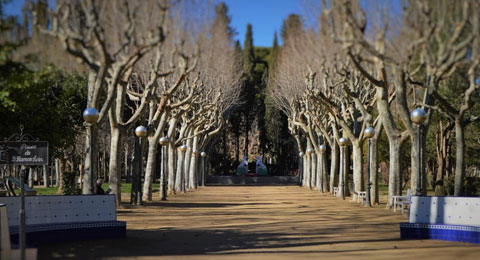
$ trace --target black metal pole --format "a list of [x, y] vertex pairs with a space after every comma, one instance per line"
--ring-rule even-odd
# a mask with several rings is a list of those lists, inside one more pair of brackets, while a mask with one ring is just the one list
[[418, 196], [421, 196], [421, 127], [422, 126], [418, 125], [417, 134], [417, 179], [416, 195]]
[[163, 145], [162, 148], [162, 167], [161, 186], [162, 193], [161, 196], [161, 200], [166, 201], [167, 199], [167, 193], [166, 178], [167, 168], [166, 164], [167, 158], [166, 150], [166, 145]]
[[201, 185], [202, 187], [205, 186], [205, 157], [202, 156], [201, 159]]
[[94, 176], [93, 166], [95, 162], [94, 161], [94, 156], [93, 151], [94, 139], [93, 141], [94, 133], [93, 135], [94, 128], [93, 124], [91, 124], [90, 129], [90, 159], [91, 163], [90, 170], [90, 194], [94, 194], [95, 183]]
[[138, 168], [136, 185], [137, 185], [136, 191], [137, 199], [137, 204], [141, 205], [143, 204], [142, 199], [142, 176], [143, 168], [142, 147], [142, 137], [139, 137], [138, 162]]
[[20, 217], [20, 223], [19, 242], [21, 256], [21, 259], [24, 260], [26, 259], [25, 249], [26, 247], [25, 220], [25, 187], [24, 189], [25, 181], [25, 171], [22, 165], [22, 169], [20, 171], [20, 179], [21, 177], [20, 184], [20, 201], [21, 199], [20, 205], [20, 209], [19, 213]]
[[366, 201], [366, 205], [370, 207], [371, 205], [371, 175], [370, 177], [371, 171], [371, 140], [369, 137], [368, 144], [368, 157], [367, 162], [368, 160], [367, 166], [368, 170], [367, 171], [367, 186]]
[[345, 148], [342, 146], [340, 147], [341, 151], [341, 174], [340, 179], [341, 183], [340, 198], [343, 200], [345, 200], [345, 170], [346, 172], [345, 164], [346, 166], [345, 159]]
[[139, 164], [139, 150], [138, 152], [139, 146], [139, 140], [137, 139], [135, 139], [134, 151], [133, 170], [131, 186], [131, 196], [130, 203], [133, 204], [137, 204], [137, 183], [138, 177], [137, 179]]
[[299, 156], [299, 183], [298, 181], [299, 186], [302, 186], [303, 178], [303, 157], [301, 156]]

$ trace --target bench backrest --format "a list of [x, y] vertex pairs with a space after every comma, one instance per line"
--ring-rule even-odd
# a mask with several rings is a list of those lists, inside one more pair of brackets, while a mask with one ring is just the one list
[[[116, 208], [114, 195], [65, 195], [63, 196], [37, 196], [25, 197], [26, 225], [78, 222], [116, 221]], [[8, 215], [8, 226], [19, 226], [20, 197], [0, 197], [0, 203], [6, 204]]]
[[412, 196], [411, 199], [409, 223], [441, 224], [474, 226], [480, 226], [480, 198], [468, 197], [436, 197]]

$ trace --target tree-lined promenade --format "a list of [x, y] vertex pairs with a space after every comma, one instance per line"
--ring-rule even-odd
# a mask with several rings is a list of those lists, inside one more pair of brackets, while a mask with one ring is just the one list
[[39, 259], [212, 259], [317, 259], [321, 258], [336, 259], [412, 259], [475, 259], [480, 249], [478, 245], [473, 244], [432, 240], [400, 240], [398, 223], [406, 221], [406, 217], [384, 209], [384, 205], [368, 208], [327, 195], [320, 195], [296, 186], [257, 186], [253, 187], [237, 186], [213, 186], [201, 188], [196, 192], [171, 197], [168, 202], [161, 201], [157, 198], [141, 207], [127, 205], [118, 211], [118, 219], [128, 221], [127, 239], [123, 240], [113, 240], [89, 241], [43, 246], [39, 248]]
[[[478, 247], [443, 242], [399, 240], [398, 223], [405, 220], [380, 208], [393, 208], [394, 197], [410, 192], [415, 195], [464, 196], [478, 197], [480, 191], [480, 1], [427, 0], [383, 1], [335, 0], [304, 1], [306, 13], [287, 16], [271, 47], [255, 47], [252, 25], [248, 24], [243, 45], [236, 40], [229, 7], [223, 2], [198, 0], [144, 0], [140, 1], [58, 0], [52, 6], [48, 0], [25, 1], [22, 18], [3, 14], [4, 1], [0, 0], [0, 138], [6, 140], [20, 129], [49, 143], [51, 158], [49, 166], [28, 168], [28, 186], [55, 186], [54, 193], [92, 195], [107, 191], [115, 196], [120, 218], [128, 222], [129, 233], [125, 241], [87, 242], [62, 246], [46, 246], [41, 249], [42, 257], [84, 257], [104, 253], [105, 257], [138, 256], [186, 256], [200, 254], [243, 257], [250, 251], [256, 256], [326, 256], [337, 253], [343, 257], [385, 258], [403, 249], [401, 256], [470, 256]], [[208, 175], [233, 175], [241, 157], [249, 159], [262, 157], [270, 175], [298, 175], [301, 187], [209, 187], [196, 192]], [[19, 177], [20, 167], [11, 165], [9, 154], [2, 150], [0, 154], [0, 178]], [[354, 200], [367, 194], [366, 205], [374, 208], [360, 207], [330, 196], [337, 190], [340, 198]], [[388, 196], [381, 196], [379, 189], [381, 181], [388, 189]], [[123, 193], [132, 186], [130, 200]]]
[[[197, 189], [204, 169], [209, 168], [208, 174], [233, 174], [237, 163], [244, 155], [250, 158], [261, 155], [274, 174], [301, 174], [305, 187], [331, 193], [337, 186], [342, 194], [355, 196], [371, 187], [372, 203], [379, 203], [378, 184], [381, 178], [389, 188], [388, 206], [392, 206], [392, 198], [410, 189], [412, 193], [427, 194], [427, 190], [434, 189], [436, 195], [477, 196], [480, 189], [478, 174], [479, 142], [478, 108], [479, 88], [479, 15], [476, 1], [442, 1], [434, 5], [426, 1], [361, 5], [358, 1], [322, 1], [309, 7], [305, 16], [293, 14], [285, 19], [280, 34], [283, 44], [279, 45], [275, 35], [272, 49], [254, 47], [252, 26], [248, 25], [244, 45], [233, 40], [236, 31], [230, 26], [231, 16], [225, 3], [213, 4], [207, 1], [120, 1], [107, 5], [100, 1], [61, 1], [53, 7], [45, 1], [25, 2], [23, 24], [15, 17], [2, 18], [2, 65], [3, 70], [1, 115], [5, 123], [0, 132], [5, 138], [17, 132], [23, 124], [27, 132], [49, 142], [54, 159], [50, 167], [29, 170], [29, 182], [48, 186], [54, 170], [56, 186], [62, 194], [63, 172], [74, 172], [84, 195], [94, 193], [96, 180], [102, 179], [121, 203], [121, 182], [136, 181], [144, 200], [152, 200], [152, 183], [161, 181], [159, 196], [168, 196]], [[138, 139], [133, 132], [140, 125], [147, 131], [138, 154], [134, 152]], [[425, 121], [417, 125], [409, 115], [416, 108], [425, 112]], [[90, 122], [84, 122], [80, 114], [86, 107], [97, 116]], [[18, 168], [2, 168], [1, 176], [18, 175]], [[364, 130], [375, 130], [371, 138], [367, 138]], [[378, 166], [382, 164], [387, 166], [380, 177]], [[341, 138], [345, 141], [344, 155], [339, 145]], [[201, 151], [207, 156], [201, 166]], [[62, 48], [62, 55], [51, 54]], [[131, 176], [141, 174], [140, 181]]]

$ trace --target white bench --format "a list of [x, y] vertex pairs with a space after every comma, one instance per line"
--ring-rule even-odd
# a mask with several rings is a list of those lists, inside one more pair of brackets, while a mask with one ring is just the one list
[[337, 197], [339, 192], [339, 188], [337, 187], [333, 187], [333, 194], [336, 198]]
[[480, 243], [480, 198], [476, 197], [438, 197], [412, 196], [411, 199], [409, 219], [409, 223], [401, 223], [400, 228], [402, 238], [413, 239], [435, 239], [476, 243]]
[[411, 192], [409, 188], [407, 191], [407, 195], [405, 196], [392, 196], [393, 200], [393, 211], [396, 212], [397, 206], [400, 206], [401, 208], [401, 213], [404, 214], [404, 210], [405, 208], [410, 206], [411, 196]]
[[[25, 197], [26, 231], [27, 234], [26, 239], [27, 244], [32, 245], [47, 243], [63, 242], [67, 240], [73, 241], [81, 239], [125, 237], [126, 233], [126, 222], [116, 220], [116, 207], [114, 195], [77, 195], [75, 196], [37, 196]], [[0, 203], [6, 204], [8, 219], [8, 224], [10, 231], [10, 237], [13, 242], [18, 241], [19, 233], [19, 215], [20, 197], [0, 197]]]
[[366, 201], [366, 191], [359, 191], [361, 192], [357, 192], [357, 203], [362, 203]]

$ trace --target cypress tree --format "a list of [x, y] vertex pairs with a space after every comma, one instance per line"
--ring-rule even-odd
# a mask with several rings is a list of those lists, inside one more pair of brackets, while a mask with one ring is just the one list
[[251, 24], [247, 24], [247, 29], [244, 42], [244, 71], [246, 75], [247, 76], [251, 77], [254, 69], [255, 64], [255, 60], [253, 42], [253, 37], [252, 26]]
[[303, 30], [303, 23], [300, 16], [296, 14], [290, 14], [283, 22], [281, 30], [281, 35], [284, 45], [288, 43], [288, 39], [291, 37], [296, 37], [294, 36]]
[[253, 42], [253, 38], [252, 25], [247, 23], [247, 28], [244, 43], [243, 57], [244, 77], [244, 88], [245, 102], [244, 109], [245, 137], [244, 156], [248, 156], [249, 136], [251, 125], [250, 114], [252, 110], [251, 108], [254, 107], [255, 99], [254, 73], [255, 63], [255, 58]]

